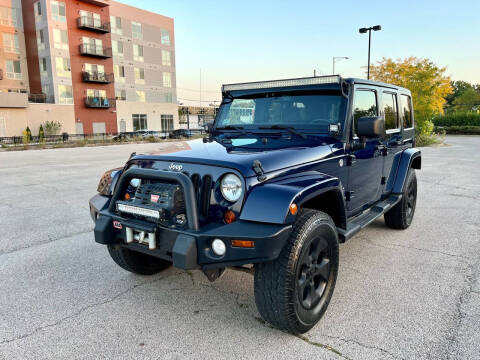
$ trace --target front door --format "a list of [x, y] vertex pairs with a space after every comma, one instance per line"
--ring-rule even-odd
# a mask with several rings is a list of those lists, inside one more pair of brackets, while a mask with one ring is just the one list
[[383, 163], [384, 159], [382, 146], [380, 138], [375, 138], [359, 139], [356, 134], [357, 126], [357, 122], [360, 117], [379, 115], [378, 99], [378, 92], [376, 88], [362, 85], [355, 88], [353, 111], [353, 121], [352, 132], [353, 142], [358, 143], [365, 140], [365, 147], [357, 150], [349, 150], [349, 167], [347, 197], [347, 208], [349, 217], [361, 211], [380, 199], [382, 190]]

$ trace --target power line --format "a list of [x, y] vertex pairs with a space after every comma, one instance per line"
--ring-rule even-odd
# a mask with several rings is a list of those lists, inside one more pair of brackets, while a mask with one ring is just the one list
[[[200, 102], [199, 99], [188, 99], [177, 97], [178, 101], [179, 100], [187, 101]], [[208, 102], [211, 103], [215, 102], [219, 102], [219, 100], [201, 100], [202, 103]]]
[[[193, 89], [177, 87], [178, 90], [190, 91], [195, 92], [200, 92], [200, 90], [198, 89]], [[203, 88], [201, 92], [204, 93], [202, 92], [209, 93], [221, 93], [221, 91], [217, 91], [203, 90]]]

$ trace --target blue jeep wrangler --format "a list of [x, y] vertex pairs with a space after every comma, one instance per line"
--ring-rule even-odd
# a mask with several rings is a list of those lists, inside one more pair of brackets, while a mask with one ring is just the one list
[[124, 269], [139, 274], [155, 274], [172, 265], [184, 269], [201, 269], [211, 281], [219, 277], [226, 267], [254, 273], [254, 292], [258, 311], [264, 319], [276, 327], [294, 333], [304, 333], [314, 326], [325, 312], [334, 290], [339, 264], [339, 245], [383, 214], [387, 227], [404, 230], [411, 224], [416, 205], [417, 185], [415, 170], [421, 168], [421, 153], [414, 146], [414, 116], [409, 90], [384, 83], [336, 76], [318, 77], [226, 85], [222, 87], [223, 100], [214, 123], [208, 126], [208, 137], [178, 144], [162, 153], [139, 155], [133, 154], [124, 166], [107, 172], [100, 181], [97, 195], [90, 200], [90, 211], [95, 223], [95, 242], [106, 245], [113, 260]]

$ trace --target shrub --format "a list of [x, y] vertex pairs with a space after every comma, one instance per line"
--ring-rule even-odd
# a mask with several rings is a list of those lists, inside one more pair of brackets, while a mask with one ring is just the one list
[[43, 125], [40, 125], [39, 129], [39, 133], [38, 138], [39, 136], [39, 142], [41, 143], [45, 142], [45, 135], [43, 127]]
[[45, 124], [45, 131], [46, 135], [57, 135], [61, 128], [61, 123], [57, 121], [46, 121]]
[[438, 116], [433, 118], [433, 122], [436, 127], [440, 127], [463, 126], [480, 126], [480, 113], [468, 112], [457, 112], [453, 113], [449, 113], [442, 116]]

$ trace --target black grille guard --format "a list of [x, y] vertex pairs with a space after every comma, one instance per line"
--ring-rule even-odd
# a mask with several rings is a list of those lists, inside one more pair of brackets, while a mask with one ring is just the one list
[[154, 180], [162, 181], [163, 180], [173, 181], [179, 184], [183, 191], [185, 202], [185, 207], [187, 219], [187, 225], [190, 230], [194, 231], [198, 231], [199, 227], [199, 220], [196, 195], [192, 181], [187, 175], [179, 172], [172, 172], [160, 170], [156, 170], [135, 168], [131, 168], [122, 174], [117, 185], [112, 197], [108, 210], [111, 214], [116, 211], [116, 202], [122, 199], [122, 196], [125, 192], [131, 180], [135, 178]]

